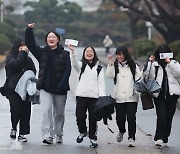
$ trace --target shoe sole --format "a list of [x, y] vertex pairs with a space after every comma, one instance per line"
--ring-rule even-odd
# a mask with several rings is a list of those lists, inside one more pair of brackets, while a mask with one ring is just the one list
[[55, 143], [61, 144], [64, 142], [62, 141], [58, 141]]
[[97, 148], [99, 146], [97, 145], [90, 145], [91, 148]]
[[82, 138], [81, 141], [79, 138], [79, 142], [77, 137], [76, 141], [78, 143], [82, 143], [83, 142], [83, 138], [87, 136], [87, 132]]
[[135, 147], [135, 145], [130, 145], [132, 144], [128, 145], [128, 147]]
[[27, 140], [18, 140], [18, 142], [27, 142]]
[[53, 143], [46, 141], [48, 140], [43, 140], [43, 143], [47, 145], [53, 144]]

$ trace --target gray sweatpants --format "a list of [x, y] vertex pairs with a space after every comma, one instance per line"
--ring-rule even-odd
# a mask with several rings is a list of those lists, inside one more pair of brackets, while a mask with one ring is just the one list
[[58, 136], [62, 137], [63, 135], [63, 129], [65, 118], [65, 113], [64, 113], [67, 96], [68, 95], [58, 95], [49, 93], [43, 90], [40, 90], [40, 99], [43, 109], [42, 126], [41, 125], [42, 137], [44, 139], [50, 137], [54, 138], [55, 135]]

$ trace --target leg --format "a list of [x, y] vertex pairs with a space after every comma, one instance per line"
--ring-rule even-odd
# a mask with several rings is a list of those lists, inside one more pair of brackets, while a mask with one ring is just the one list
[[21, 99], [15, 92], [9, 91], [8, 92], [8, 97], [10, 104], [10, 108], [11, 118], [12, 128], [13, 130], [17, 130], [17, 125], [20, 119], [21, 105], [22, 100]]
[[83, 133], [87, 132], [86, 120], [87, 116], [86, 114], [87, 110], [87, 103], [85, 102], [86, 98], [78, 97], [76, 97], [77, 102], [76, 107], [76, 118], [78, 129], [80, 133]]
[[175, 113], [176, 109], [176, 104], [177, 100], [176, 102], [165, 102], [166, 106], [166, 116], [167, 118], [166, 123], [167, 121], [166, 126], [165, 137], [163, 141], [165, 142], [163, 143], [168, 143], [168, 137], [170, 136], [172, 124], [173, 117]]
[[52, 105], [54, 100], [53, 99], [53, 95], [44, 91], [45, 90], [40, 90], [40, 98], [41, 104], [43, 108], [42, 126], [41, 127], [42, 135], [43, 139], [46, 139], [50, 137], [51, 138], [53, 138], [54, 134], [53, 129], [53, 120], [52, 109]]
[[163, 140], [165, 135], [166, 121], [166, 113], [165, 102], [160, 99], [156, 98], [155, 97], [154, 101], [156, 109], [157, 120], [156, 129], [154, 140], [156, 141], [159, 140]]
[[106, 54], [109, 54], [109, 51], [110, 47], [106, 47]]
[[21, 105], [22, 107], [21, 113], [20, 116], [20, 125], [19, 134], [21, 135], [25, 135], [30, 133], [30, 124], [31, 108], [31, 102], [27, 101], [22, 101]]
[[130, 138], [134, 140], [135, 142], [136, 127], [136, 118], [137, 106], [137, 102], [129, 102], [131, 103], [127, 103], [127, 116], [128, 126], [128, 130], [129, 134], [128, 139], [130, 139]]
[[124, 133], [126, 132], [125, 126], [126, 116], [126, 103], [117, 103], [115, 104], [116, 114], [116, 122], [119, 129], [119, 132]]
[[93, 113], [97, 99], [93, 98], [88, 98], [88, 105], [89, 119], [89, 138], [92, 139], [97, 140], [97, 134], [96, 136], [97, 130], [97, 122], [95, 118]]
[[65, 107], [67, 96], [68, 95], [55, 95], [54, 98], [55, 100], [53, 106], [53, 111], [55, 126], [54, 130], [56, 135], [57, 135], [57, 136], [62, 138], [63, 134], [63, 129], [65, 118], [65, 112], [64, 114]]

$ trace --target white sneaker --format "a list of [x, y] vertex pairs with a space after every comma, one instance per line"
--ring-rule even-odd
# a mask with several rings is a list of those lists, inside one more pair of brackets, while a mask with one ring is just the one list
[[56, 136], [56, 143], [63, 143], [63, 139], [62, 136]]
[[163, 147], [163, 140], [159, 139], [160, 140], [155, 141], [155, 146], [159, 146]]
[[163, 143], [164, 148], [165, 147], [169, 147], [168, 144], [169, 143]]
[[116, 139], [117, 139], [117, 142], [121, 142], [123, 139], [123, 137], [124, 133], [119, 132]]
[[98, 147], [97, 141], [93, 139], [90, 139], [90, 143], [91, 143], [90, 147], [94, 148]]
[[127, 141], [129, 141], [128, 147], [135, 147], [136, 145], [135, 146], [135, 141], [131, 138]]

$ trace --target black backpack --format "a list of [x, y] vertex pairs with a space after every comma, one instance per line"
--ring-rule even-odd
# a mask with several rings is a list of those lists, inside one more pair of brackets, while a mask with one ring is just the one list
[[[81, 68], [81, 71], [79, 77], [79, 81], [81, 78], [81, 76], [84, 71], [87, 64], [83, 64]], [[98, 76], [101, 70], [102, 70], [102, 66], [99, 64], [97, 68], [97, 74]]]

